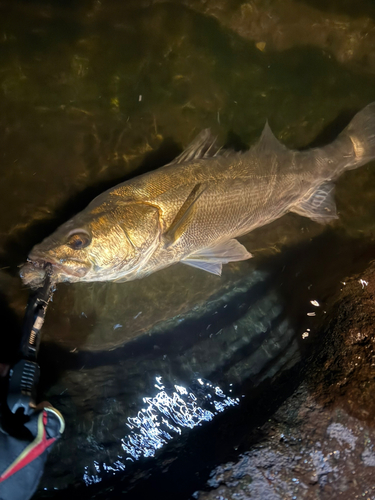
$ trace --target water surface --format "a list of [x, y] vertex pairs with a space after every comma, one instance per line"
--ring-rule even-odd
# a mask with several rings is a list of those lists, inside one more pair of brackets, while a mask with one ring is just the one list
[[[315, 44], [296, 44], [282, 51], [258, 44], [199, 7], [199, 2], [140, 4], [133, 2], [1, 2], [0, 7], [0, 134], [2, 181], [0, 185], [0, 257], [1, 261], [0, 290], [18, 318], [22, 317], [27, 295], [16, 274], [30, 248], [105, 189], [117, 183], [160, 166], [173, 159], [202, 128], [210, 127], [223, 143], [240, 150], [257, 140], [267, 118], [276, 136], [290, 147], [300, 148], [328, 142], [339, 133], [356, 111], [375, 99], [375, 78], [371, 71], [346, 63]], [[73, 484], [95, 483], [99, 495], [101, 484], [110, 485], [113, 476], [142, 478], [149, 471], [172, 468], [187, 492], [197, 481], [195, 474], [226, 453], [217, 451], [212, 429], [224, 429], [223, 450], [233, 449], [241, 434], [227, 429], [243, 429], [252, 405], [242, 402], [276, 383], [277, 376], [296, 368], [319, 341], [319, 330], [331, 297], [340, 287], [345, 277], [364, 268], [373, 255], [375, 227], [375, 163], [342, 176], [335, 192], [341, 220], [326, 229], [293, 213], [243, 238], [243, 242], [255, 257], [250, 261], [226, 265], [221, 278], [179, 264], [140, 281], [122, 284], [106, 283], [59, 285], [49, 309], [43, 332], [42, 367], [42, 391], [68, 419], [65, 437], [53, 452], [41, 485], [45, 495]], [[161, 445], [145, 444], [146, 453], [139, 452], [142, 414], [162, 426]], [[322, 15], [343, 15], [333, 0], [325, 9], [316, 1], [312, 7], [322, 9]], [[185, 479], [177, 457], [191, 446], [195, 452], [182, 463], [190, 470]], [[206, 462], [194, 463], [201, 450], [196, 440], [212, 451]], [[242, 2], [222, 3], [235, 15]], [[345, 1], [345, 15], [355, 17]], [[182, 413], [189, 425], [176, 422]], [[363, 15], [373, 16], [371, 4]], [[150, 427], [152, 436], [160, 426]]]

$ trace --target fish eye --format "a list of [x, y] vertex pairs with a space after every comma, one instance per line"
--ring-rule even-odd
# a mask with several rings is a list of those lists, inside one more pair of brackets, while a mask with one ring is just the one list
[[91, 238], [86, 232], [80, 231], [81, 232], [76, 232], [72, 234], [70, 234], [67, 243], [68, 247], [69, 246], [74, 250], [78, 250], [82, 249], [86, 247], [90, 244], [91, 240]]

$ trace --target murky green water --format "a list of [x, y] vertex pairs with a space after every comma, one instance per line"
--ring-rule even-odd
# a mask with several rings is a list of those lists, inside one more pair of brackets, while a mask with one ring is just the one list
[[[351, 20], [353, 4], [348, 1], [340, 12], [335, 1], [322, 15], [341, 23], [343, 14], [359, 48], [349, 61], [339, 55], [336, 44], [322, 50], [321, 41], [311, 36], [309, 43], [297, 43], [283, 50], [264, 41], [268, 35], [259, 24], [257, 40], [252, 40], [234, 20], [248, 15], [250, 3], [229, 1], [168, 3], [104, 1], [68, 2], [0, 2], [0, 145], [2, 181], [0, 185], [0, 288], [6, 302], [20, 319], [28, 296], [17, 276], [17, 266], [24, 261], [30, 248], [107, 187], [169, 162], [202, 128], [211, 127], [223, 142], [240, 149], [257, 140], [267, 118], [277, 137], [291, 148], [330, 141], [348, 122], [350, 115], [375, 99], [375, 77], [360, 40], [375, 22], [370, 4]], [[223, 387], [224, 392], [234, 398], [244, 395], [242, 388], [255, 386], [297, 363], [303, 352], [301, 337], [308, 327], [317, 337], [324, 313], [306, 317], [312, 310], [311, 299], [326, 303], [348, 273], [361, 269], [370, 260], [375, 230], [375, 163], [342, 176], [335, 192], [341, 219], [329, 229], [292, 214], [243, 238], [255, 258], [247, 262], [226, 265], [221, 279], [178, 264], [136, 283], [60, 285], [50, 306], [43, 332], [42, 373], [47, 397], [68, 416], [66, 436], [53, 455], [41, 487], [65, 489], [69, 484], [83, 482], [84, 475], [108, 473], [102, 465], [115, 462], [128, 428], [125, 423], [139, 412], [143, 397], [155, 397], [155, 377], [161, 377], [172, 393], [176, 384], [191, 386], [201, 377]], [[323, 9], [319, 2], [294, 2], [293, 16], [298, 22], [299, 8]], [[77, 448], [77, 457], [68, 457], [64, 449]], [[309, 17], [303, 9], [303, 21], [308, 28]], [[182, 432], [181, 450], [189, 435]], [[237, 384], [236, 394], [230, 392], [230, 384]]]

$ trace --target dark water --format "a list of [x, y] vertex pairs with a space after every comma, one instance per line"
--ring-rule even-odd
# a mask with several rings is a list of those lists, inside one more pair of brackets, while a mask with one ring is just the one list
[[[349, 62], [334, 45], [323, 50], [317, 38], [279, 50], [265, 43], [260, 26], [258, 40], [250, 40], [235, 23], [244, 3], [228, 2], [182, 2], [168, 3], [104, 1], [60, 2], [0, 1], [0, 143], [2, 178], [0, 186], [0, 288], [4, 310], [14, 318], [13, 340], [28, 296], [17, 275], [17, 266], [25, 260], [29, 249], [103, 190], [123, 180], [161, 166], [175, 157], [200, 129], [210, 126], [223, 142], [240, 150], [256, 140], [267, 118], [277, 137], [291, 148], [328, 142], [340, 132], [355, 112], [375, 99], [375, 77], [361, 41], [374, 22], [372, 4], [363, 3], [360, 19], [354, 12], [354, 3], [320, 2], [295, 2], [292, 15], [298, 18], [300, 8], [321, 9], [321, 15], [348, 25], [358, 47]], [[68, 488], [82, 488], [81, 495], [107, 497], [134, 486], [135, 496], [146, 495], [155, 488], [172, 498], [187, 496], [202, 485], [210, 468], [249, 445], [251, 429], [264, 419], [304, 376], [301, 367], [320, 342], [319, 334], [333, 297], [349, 274], [362, 271], [373, 256], [375, 228], [375, 163], [344, 175], [335, 189], [340, 220], [328, 229], [292, 214], [243, 238], [255, 259], [225, 266], [221, 279], [179, 264], [135, 283], [60, 285], [48, 310], [41, 352], [42, 380], [41, 392], [63, 413], [67, 421], [66, 435], [51, 454], [38, 496], [65, 495]], [[309, 17], [303, 9], [301, 15], [308, 30]], [[4, 332], [4, 341], [9, 342], [10, 332]]]

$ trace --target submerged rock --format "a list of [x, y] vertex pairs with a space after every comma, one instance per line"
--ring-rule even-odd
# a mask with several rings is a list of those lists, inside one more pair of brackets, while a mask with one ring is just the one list
[[375, 73], [375, 59], [373, 48], [375, 41], [375, 23], [374, 18], [375, 12], [370, 4], [364, 7], [362, 15], [358, 15], [354, 2], [350, 14], [339, 8], [337, 12], [316, 8], [307, 2], [291, 0], [279, 0], [266, 3], [260, 0], [241, 2], [237, 6], [228, 0], [210, 0], [206, 1], [194, 0], [184, 0], [185, 5], [205, 14], [217, 18], [224, 26], [229, 28], [244, 38], [255, 42], [255, 46], [260, 50], [283, 51], [303, 45], [319, 48], [331, 54], [341, 63], [350, 65], [362, 71]]

